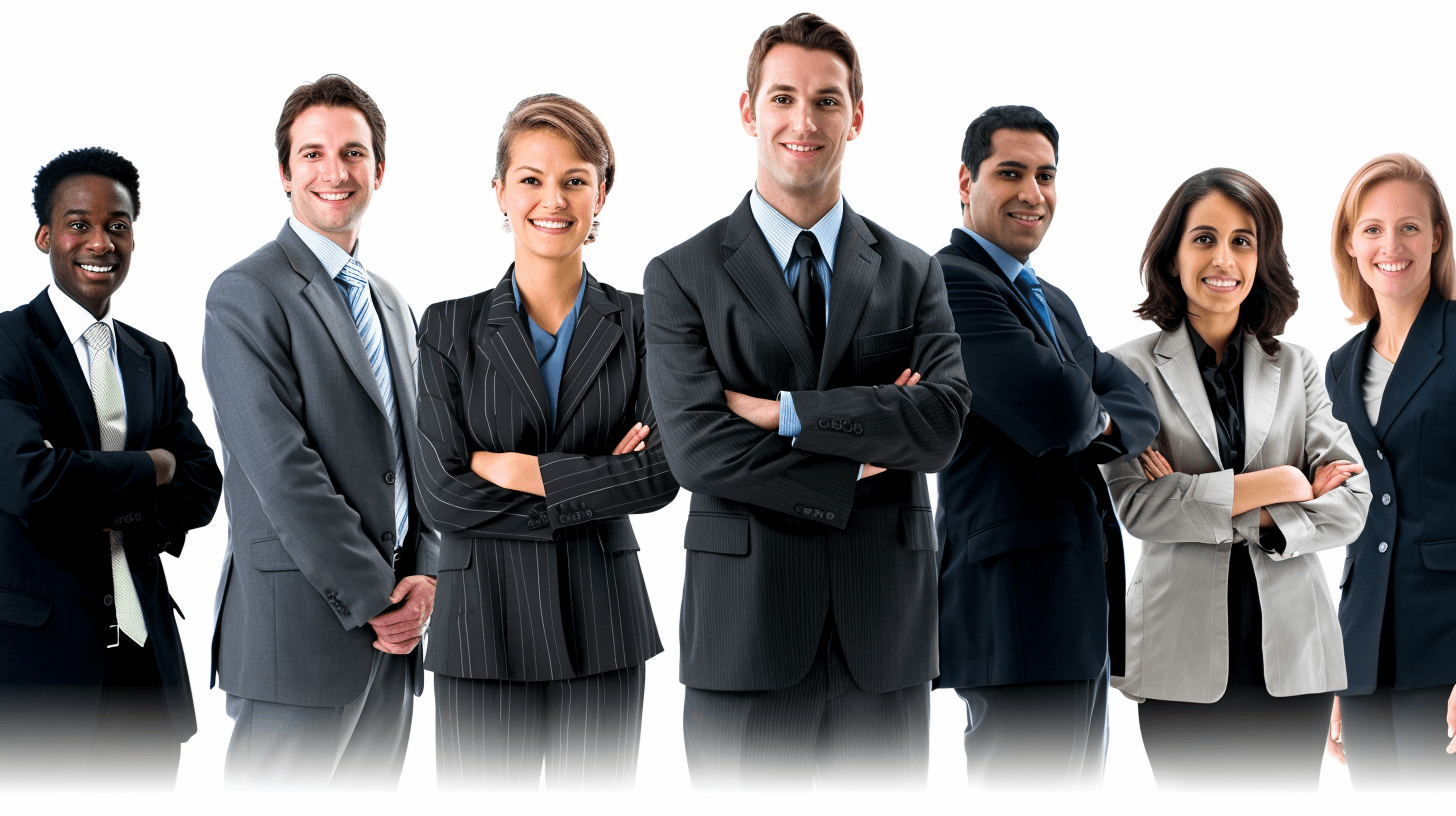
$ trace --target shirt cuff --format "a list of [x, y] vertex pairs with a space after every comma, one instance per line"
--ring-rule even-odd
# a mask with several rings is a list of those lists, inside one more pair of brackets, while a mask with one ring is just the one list
[[865, 466], [864, 464], [860, 464], [857, 474], [856, 481], [862, 480], [863, 476], [863, 471]]
[[780, 407], [778, 435], [788, 437], [798, 437], [802, 431], [802, 426], [795, 409], [791, 393], [786, 391], [779, 391], [778, 399]]

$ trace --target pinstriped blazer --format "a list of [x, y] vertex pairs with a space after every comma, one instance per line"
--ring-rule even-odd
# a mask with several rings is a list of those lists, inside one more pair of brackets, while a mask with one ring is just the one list
[[[524, 313], [516, 308], [509, 272], [493, 290], [430, 306], [421, 320], [418, 418], [423, 454], [416, 468], [423, 485], [423, 509], [442, 536], [436, 603], [426, 668], [444, 675], [476, 679], [547, 680], [577, 677], [638, 665], [662, 650], [637, 557], [638, 545], [626, 515], [667, 506], [679, 490], [662, 452], [645, 375], [641, 297], [597, 282], [586, 270], [586, 292], [562, 375], [555, 428], [551, 426], [546, 395]], [[469, 470], [470, 456], [477, 450], [536, 454], [547, 496], [541, 497], [497, 487]], [[644, 451], [614, 456], [609, 451], [638, 420], [654, 427]]]

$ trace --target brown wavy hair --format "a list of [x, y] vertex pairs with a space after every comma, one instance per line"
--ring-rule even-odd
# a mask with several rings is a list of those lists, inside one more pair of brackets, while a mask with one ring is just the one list
[[1213, 192], [1221, 193], [1242, 207], [1254, 219], [1257, 261], [1254, 284], [1240, 308], [1239, 321], [1244, 330], [1253, 333], [1267, 355], [1278, 355], [1280, 335], [1297, 308], [1299, 294], [1292, 279], [1282, 242], [1283, 220], [1275, 200], [1261, 184], [1243, 172], [1227, 168], [1211, 168], [1186, 179], [1166, 203], [1149, 236], [1141, 261], [1141, 275], [1149, 295], [1134, 312], [1167, 332], [1179, 326], [1186, 319], [1187, 299], [1178, 276], [1177, 255], [1191, 207]]
[[598, 118], [584, 105], [570, 98], [552, 92], [529, 97], [520, 101], [508, 115], [498, 139], [495, 170], [493, 180], [504, 179], [510, 163], [510, 151], [516, 138], [526, 132], [545, 130], [555, 132], [570, 142], [580, 157], [597, 169], [598, 182], [605, 184], [604, 191], [611, 192], [615, 175], [615, 154], [606, 130]]
[[849, 102], [851, 107], [857, 105], [863, 95], [863, 82], [859, 59], [853, 43], [844, 31], [815, 14], [805, 12], [794, 15], [782, 24], [769, 27], [762, 32], [752, 47], [747, 68], [747, 88], [750, 106], [754, 106], [762, 78], [762, 65], [767, 54], [776, 45], [795, 45], [810, 51], [819, 50], [829, 51], [839, 57], [849, 69]]
[[357, 109], [364, 117], [371, 131], [371, 148], [376, 165], [375, 174], [385, 161], [386, 122], [378, 106], [364, 90], [341, 74], [327, 74], [314, 81], [295, 88], [287, 98], [275, 129], [275, 146], [285, 178], [291, 179], [290, 155], [292, 148], [291, 127], [297, 117], [309, 108], [318, 105], [329, 107], [349, 107]]

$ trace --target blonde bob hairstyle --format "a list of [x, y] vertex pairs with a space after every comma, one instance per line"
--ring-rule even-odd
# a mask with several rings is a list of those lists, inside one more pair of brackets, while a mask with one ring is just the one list
[[1453, 300], [1453, 287], [1456, 283], [1456, 255], [1453, 251], [1452, 221], [1440, 190], [1429, 170], [1412, 156], [1401, 153], [1391, 153], [1372, 159], [1360, 168], [1348, 183], [1339, 201], [1331, 235], [1332, 260], [1342, 300], [1352, 313], [1347, 320], [1353, 324], [1367, 323], [1379, 313], [1372, 288], [1362, 280], [1356, 259], [1347, 252], [1345, 245], [1351, 236], [1364, 193], [1374, 185], [1387, 180], [1399, 180], [1414, 183], [1425, 192], [1430, 207], [1433, 226], [1440, 229], [1441, 245], [1433, 254], [1430, 273], [1432, 286], [1443, 299]]

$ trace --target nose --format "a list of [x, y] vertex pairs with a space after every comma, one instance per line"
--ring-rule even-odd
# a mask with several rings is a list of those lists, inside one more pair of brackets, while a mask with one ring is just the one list
[[320, 165], [320, 180], [326, 183], [335, 184], [346, 180], [347, 172], [343, 162], [335, 155], [325, 156]]
[[1234, 264], [1234, 260], [1231, 247], [1228, 242], [1220, 242], [1216, 250], [1212, 262], [1214, 267], [1223, 270], [1228, 270], [1232, 268]]
[[1018, 192], [1018, 200], [1029, 205], [1039, 205], [1043, 203], [1045, 198], [1040, 187], [1035, 178], [1027, 177], [1023, 179]]
[[1399, 246], [1399, 234], [1394, 230], [1386, 230], [1382, 235], [1380, 242], [1380, 249], [1390, 254], [1394, 254], [1397, 250]]
[[565, 209], [568, 203], [564, 192], [559, 185], [552, 184], [545, 187], [542, 198], [542, 205], [548, 208], [555, 210]]
[[817, 127], [814, 122], [814, 106], [807, 101], [802, 101], [796, 106], [793, 124], [796, 132], [803, 133], [812, 133], [817, 132]]
[[114, 249], [115, 245], [109, 232], [103, 228], [96, 228], [89, 231], [85, 245], [87, 250], [93, 254], [102, 255], [109, 253]]

